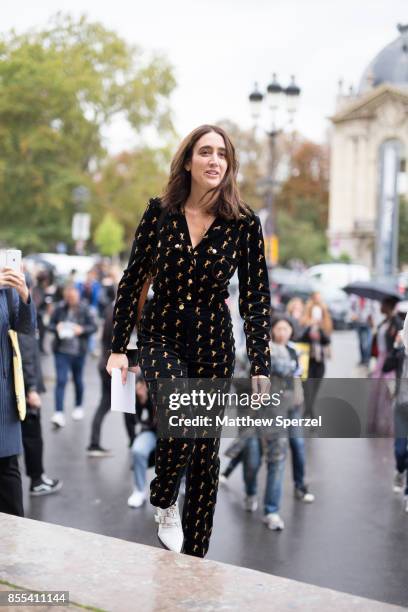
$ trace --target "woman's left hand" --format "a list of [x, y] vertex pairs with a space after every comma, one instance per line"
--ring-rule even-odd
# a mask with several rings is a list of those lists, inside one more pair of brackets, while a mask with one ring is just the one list
[[0, 272], [0, 285], [15, 288], [23, 301], [27, 303], [29, 296], [29, 290], [26, 284], [25, 275], [21, 271], [17, 272], [10, 268], [3, 268]]
[[251, 377], [252, 393], [269, 393], [271, 384], [269, 377], [262, 375], [259, 375]]

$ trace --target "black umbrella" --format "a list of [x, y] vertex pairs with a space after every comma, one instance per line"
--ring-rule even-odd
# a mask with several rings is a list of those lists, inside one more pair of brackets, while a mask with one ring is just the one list
[[382, 301], [388, 298], [392, 298], [398, 301], [403, 299], [403, 298], [394, 284], [377, 281], [357, 281], [347, 285], [343, 289], [346, 293], [356, 295], [360, 297], [378, 301]]

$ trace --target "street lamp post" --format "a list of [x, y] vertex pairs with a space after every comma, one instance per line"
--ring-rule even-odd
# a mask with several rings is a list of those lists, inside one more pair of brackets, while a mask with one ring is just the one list
[[[278, 258], [278, 247], [276, 213], [274, 201], [276, 166], [276, 144], [278, 135], [285, 129], [286, 125], [292, 125], [297, 111], [301, 90], [296, 84], [294, 76], [291, 77], [291, 83], [285, 89], [280, 85], [274, 72], [271, 83], [267, 86], [266, 95], [260, 92], [256, 82], [254, 90], [249, 96], [252, 117], [256, 126], [261, 116], [265, 98], [267, 103], [270, 114], [269, 128], [266, 132], [268, 137], [269, 149], [266, 183], [265, 200], [266, 219], [264, 225], [266, 257], [272, 265], [276, 265]], [[281, 121], [280, 117], [285, 108], [289, 118], [285, 121]]]

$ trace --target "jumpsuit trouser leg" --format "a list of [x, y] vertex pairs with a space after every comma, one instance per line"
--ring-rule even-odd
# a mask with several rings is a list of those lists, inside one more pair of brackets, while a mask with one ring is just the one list
[[[184, 535], [184, 553], [203, 558], [208, 550], [217, 495], [220, 462], [218, 455], [220, 442], [219, 438], [166, 438], [158, 437], [156, 449], [156, 476], [151, 483], [151, 504], [163, 508], [167, 508], [176, 502], [181, 479], [186, 467], [186, 490], [182, 518], [182, 524]], [[203, 343], [200, 348], [193, 342], [188, 341], [184, 346], [156, 340], [140, 344], [140, 364], [155, 406], [157, 409], [157, 378], [230, 378], [233, 374], [235, 357], [233, 341], [228, 344], [230, 329], [228, 325], [218, 332], [217, 343], [210, 344], [212, 348], [211, 359]], [[191, 334], [195, 309], [187, 308], [188, 312], [183, 314], [186, 334]]]

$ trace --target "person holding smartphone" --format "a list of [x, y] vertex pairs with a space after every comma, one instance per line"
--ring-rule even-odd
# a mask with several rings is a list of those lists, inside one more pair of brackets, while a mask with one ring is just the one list
[[[22, 451], [22, 445], [21, 426], [17, 410], [12, 363], [12, 349], [7, 330], [11, 328], [18, 332], [28, 334], [35, 334], [35, 311], [20, 263], [19, 267], [0, 266], [0, 512], [23, 516], [23, 505], [21, 477], [18, 464], [18, 456]], [[10, 263], [5, 259], [2, 263]]]

